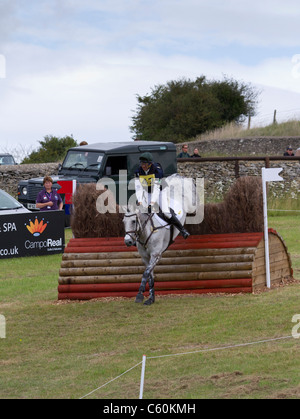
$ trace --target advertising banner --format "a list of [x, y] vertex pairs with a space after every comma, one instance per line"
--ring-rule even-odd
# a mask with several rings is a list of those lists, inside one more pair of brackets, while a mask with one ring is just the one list
[[65, 216], [63, 211], [45, 211], [41, 212], [29, 213], [22, 214], [6, 215], [0, 216], [0, 259], [19, 257], [46, 255], [63, 253], [65, 244], [64, 235], [64, 222]]

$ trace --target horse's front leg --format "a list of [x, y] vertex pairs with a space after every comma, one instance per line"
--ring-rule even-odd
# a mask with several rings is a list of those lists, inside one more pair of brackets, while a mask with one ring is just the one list
[[154, 277], [153, 272], [150, 276], [149, 281], [149, 299], [145, 301], [144, 305], [150, 305], [154, 303], [155, 301], [155, 296], [154, 281]]
[[141, 284], [139, 288], [138, 294], [137, 294], [135, 302], [140, 303], [142, 303], [144, 299], [144, 295], [143, 295], [145, 291], [147, 282], [149, 281], [151, 274], [150, 270], [149, 269], [149, 264], [143, 274]]
[[[138, 293], [135, 300], [136, 303], [142, 303], [144, 299], [144, 294], [146, 286], [148, 280], [148, 276], [147, 269], [146, 269], [143, 274], [142, 280], [139, 289]], [[139, 251], [141, 255], [143, 262], [146, 268], [149, 266], [150, 258], [146, 251], [142, 248], [139, 248]]]
[[147, 282], [149, 282], [150, 292], [150, 297], [145, 303], [145, 305], [149, 305], [153, 303], [154, 303], [155, 299], [154, 294], [154, 282], [153, 271], [156, 265], [159, 261], [161, 257], [161, 255], [156, 255], [151, 257], [149, 262], [149, 259], [143, 258], [143, 260], [146, 266], [146, 268], [144, 272], [138, 294], [137, 294], [135, 302], [139, 303], [143, 302], [144, 298], [144, 294], [146, 287]]
[[161, 254], [159, 254], [151, 257], [149, 265], [146, 270], [148, 278], [149, 284], [149, 288], [150, 292], [149, 299], [143, 304], [146, 305], [150, 305], [154, 303], [155, 301], [154, 279], [154, 275], [153, 272], [155, 267], [161, 258]]

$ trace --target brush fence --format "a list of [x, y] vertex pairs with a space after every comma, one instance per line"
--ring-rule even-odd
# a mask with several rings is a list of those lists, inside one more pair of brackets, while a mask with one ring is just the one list
[[[266, 281], [264, 240], [263, 233], [245, 233], [241, 234], [227, 234], [192, 236], [185, 240], [178, 236], [175, 242], [163, 255], [162, 259], [155, 269], [155, 290], [158, 295], [168, 294], [205, 293], [250, 293], [265, 287]], [[100, 238], [96, 239], [71, 239], [64, 253], [59, 274], [58, 299], [68, 299], [85, 300], [104, 297], [134, 297], [137, 293], [140, 285], [143, 272], [145, 268], [136, 248], [126, 248], [123, 238]], [[291, 261], [285, 245], [281, 237], [274, 231], [270, 229], [269, 234], [271, 285], [279, 284], [285, 277], [292, 277]]]

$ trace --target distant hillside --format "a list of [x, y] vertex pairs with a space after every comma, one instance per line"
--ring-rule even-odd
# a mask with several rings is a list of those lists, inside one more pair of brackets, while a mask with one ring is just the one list
[[207, 132], [199, 136], [192, 140], [192, 142], [196, 141], [196, 142], [204, 140], [222, 140], [231, 139], [246, 138], [269, 137], [300, 137], [300, 121], [296, 120], [291, 120], [281, 123], [271, 124], [267, 126], [261, 127], [255, 127], [249, 130], [242, 127], [236, 125], [232, 123], [227, 125], [222, 128], [209, 132]]

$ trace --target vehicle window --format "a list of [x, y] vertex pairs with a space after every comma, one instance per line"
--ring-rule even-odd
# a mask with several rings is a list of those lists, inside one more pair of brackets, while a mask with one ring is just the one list
[[63, 164], [63, 168], [68, 169], [83, 169], [95, 171], [99, 171], [103, 158], [104, 154], [103, 153], [88, 151], [72, 150], [74, 151], [69, 151]]
[[15, 164], [14, 160], [12, 156], [0, 156], [0, 164], [3, 165], [13, 165]]
[[21, 207], [20, 204], [7, 194], [5, 194], [2, 192], [0, 192], [0, 211], [3, 210], [20, 208]]
[[119, 175], [119, 171], [122, 170], [127, 170], [127, 156], [112, 156], [108, 157], [104, 172], [106, 176], [110, 176]]
[[167, 146], [163, 145], [164, 146], [160, 145], [155, 145], [149, 146], [145, 145], [147, 146], [140, 146], [138, 147], [141, 152], [143, 152], [150, 151], [148, 152], [155, 151], [160, 151], [167, 150]]

